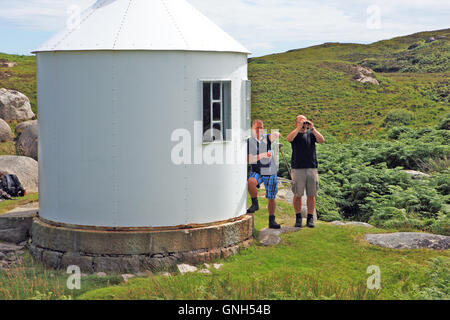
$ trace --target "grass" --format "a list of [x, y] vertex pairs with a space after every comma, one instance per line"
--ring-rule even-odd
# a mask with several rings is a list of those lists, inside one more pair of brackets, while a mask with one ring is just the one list
[[0, 269], [0, 300], [68, 300], [77, 298], [80, 295], [94, 289], [114, 285], [121, 282], [122, 278], [117, 275], [112, 275], [104, 277], [99, 277], [95, 275], [90, 275], [82, 278], [82, 289], [73, 291], [68, 289], [66, 283], [69, 275], [61, 271], [57, 271], [44, 268], [42, 264], [34, 262], [30, 255], [27, 251], [23, 256], [21, 264], [11, 269]]
[[[428, 279], [426, 275], [428, 260], [440, 256], [449, 257], [448, 251], [442, 252], [427, 250], [402, 250], [384, 249], [367, 244], [363, 239], [364, 234], [369, 232], [365, 227], [338, 227], [325, 223], [318, 222], [316, 229], [303, 229], [299, 232], [283, 235], [283, 240], [279, 245], [272, 247], [264, 247], [256, 245], [227, 260], [221, 270], [214, 270], [212, 275], [195, 274], [177, 275], [169, 278], [161, 276], [152, 276], [145, 278], [131, 279], [129, 283], [95, 290], [82, 295], [79, 299], [193, 299], [197, 300], [210, 299], [377, 299], [406, 299], [417, 288], [426, 286]], [[365, 272], [371, 264], [381, 267], [382, 289], [378, 291], [367, 290], [366, 282], [369, 275]], [[279, 221], [289, 225], [294, 223], [292, 210], [288, 204], [279, 201], [277, 215]], [[267, 201], [261, 199], [262, 209], [255, 215], [255, 228], [260, 229], [267, 226]], [[370, 228], [370, 232], [379, 233], [388, 231]]]
[[0, 203], [0, 215], [9, 211], [19, 206], [21, 206], [29, 203], [38, 201], [39, 198], [38, 193], [31, 193], [27, 194], [23, 197], [12, 198], [11, 200], [5, 200], [1, 202]]
[[[211, 269], [212, 275], [193, 273], [182, 275], [177, 272], [171, 277], [152, 275], [130, 279], [128, 283], [123, 283], [119, 275], [110, 275], [103, 278], [96, 275], [84, 276], [81, 281], [81, 290], [69, 290], [66, 286], [68, 275], [63, 271], [50, 270], [33, 261], [30, 255], [26, 252], [20, 265], [10, 270], [0, 270], [0, 299], [32, 299], [45, 300], [78, 299], [191, 299], [195, 300], [214, 299], [288, 299], [406, 299], [417, 298], [417, 290], [426, 289], [430, 282], [429, 265], [430, 259], [449, 258], [449, 251], [415, 250], [401, 250], [385, 249], [370, 245], [363, 240], [364, 234], [370, 232], [382, 233], [386, 230], [350, 226], [338, 227], [319, 221], [315, 229], [304, 228], [298, 232], [282, 235], [282, 243], [272, 247], [265, 247], [255, 244], [237, 255], [226, 260], [218, 261], [224, 264], [220, 270]], [[366, 286], [367, 277], [371, 276], [365, 272], [370, 265], [378, 265], [381, 270], [381, 290], [368, 290]], [[295, 222], [290, 204], [279, 201], [277, 205], [277, 220], [285, 225], [291, 225]], [[255, 216], [255, 227], [259, 230], [267, 225], [267, 200], [260, 199], [261, 209]], [[448, 276], [448, 272], [433, 272], [432, 278], [444, 278]]]

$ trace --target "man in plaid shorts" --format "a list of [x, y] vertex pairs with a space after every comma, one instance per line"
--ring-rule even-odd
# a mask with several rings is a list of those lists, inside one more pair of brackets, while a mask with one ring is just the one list
[[275, 201], [278, 190], [277, 177], [277, 168], [272, 149], [272, 142], [281, 137], [280, 133], [264, 134], [263, 133], [264, 126], [262, 120], [254, 120], [252, 127], [252, 136], [248, 140], [248, 161], [251, 166], [251, 171], [248, 178], [248, 188], [252, 201], [252, 205], [247, 211], [247, 213], [253, 213], [259, 209], [259, 206], [257, 196], [257, 190], [262, 182], [264, 184], [266, 191], [266, 197], [268, 200], [269, 222], [269, 228], [275, 229], [279, 229], [282, 227], [275, 221], [276, 199]]

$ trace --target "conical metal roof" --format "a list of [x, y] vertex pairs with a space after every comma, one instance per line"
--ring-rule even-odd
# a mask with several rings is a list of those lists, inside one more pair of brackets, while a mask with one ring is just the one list
[[112, 50], [175, 50], [232, 52], [249, 53], [249, 51], [196, 9], [184, 0], [98, 0], [95, 4], [83, 12], [78, 27], [66, 28], [33, 52], [59, 51]]

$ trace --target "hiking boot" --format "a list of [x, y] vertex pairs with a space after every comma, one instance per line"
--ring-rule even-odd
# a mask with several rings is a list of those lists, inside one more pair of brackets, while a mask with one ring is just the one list
[[259, 208], [258, 199], [256, 198], [252, 198], [252, 204], [250, 208], [248, 208], [247, 213], [253, 213], [259, 210]]
[[269, 216], [269, 228], [272, 229], [280, 229], [281, 227], [277, 222], [276, 224], [275, 217], [274, 215], [271, 216]]
[[294, 227], [299, 228], [303, 227], [302, 226], [302, 217], [301, 213], [297, 214], [296, 215], [296, 221]]
[[312, 228], [314, 228], [315, 227], [314, 222], [314, 216], [312, 214], [308, 214], [307, 219], [307, 227]]

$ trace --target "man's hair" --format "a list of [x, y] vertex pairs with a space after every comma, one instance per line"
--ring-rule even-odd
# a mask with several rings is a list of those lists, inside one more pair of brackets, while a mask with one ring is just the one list
[[253, 119], [252, 125], [256, 125], [254, 124], [259, 123], [263, 124], [263, 121], [259, 119], [255, 119], [254, 121]]

